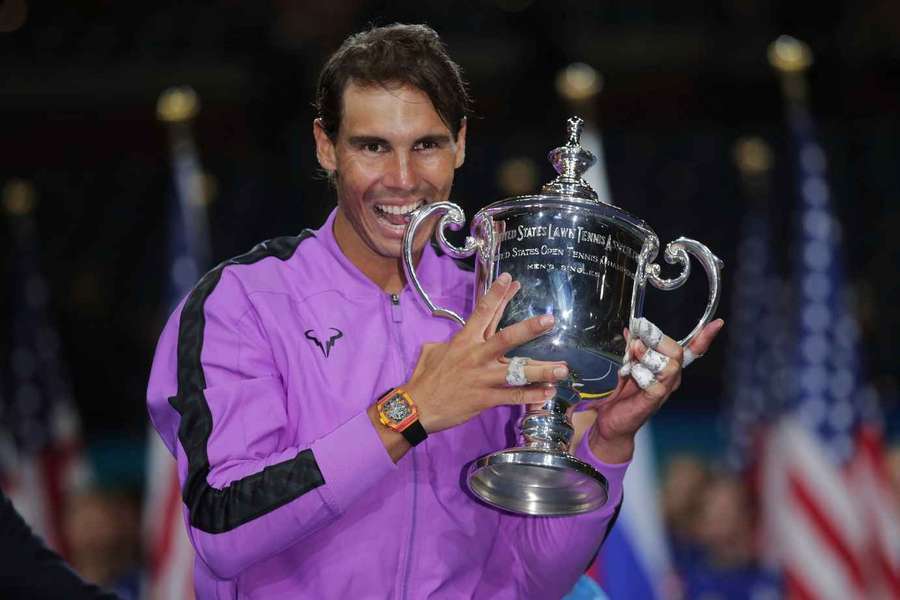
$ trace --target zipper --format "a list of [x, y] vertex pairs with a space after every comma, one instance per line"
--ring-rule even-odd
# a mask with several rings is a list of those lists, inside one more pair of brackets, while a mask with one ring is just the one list
[[[401, 580], [400, 598], [405, 600], [408, 596], [409, 585], [411, 574], [411, 567], [416, 527], [417, 497], [418, 478], [417, 465], [417, 456], [415, 452], [411, 452], [412, 464], [412, 500], [409, 537], [407, 543], [406, 553]], [[404, 379], [409, 376], [407, 372], [408, 368], [407, 356], [402, 334], [398, 327], [391, 327], [396, 348], [398, 349], [400, 355]], [[400, 301], [400, 294], [390, 294], [391, 312], [391, 319], [393, 323], [403, 323], [403, 316]]]
[[[393, 322], [398, 323], [402, 322], [402, 313], [400, 305], [400, 298], [399, 294], [391, 294], [391, 308], [392, 318]], [[403, 356], [404, 360], [404, 369], [406, 365], [405, 360], [405, 356]], [[402, 349], [400, 354], [403, 354]]]

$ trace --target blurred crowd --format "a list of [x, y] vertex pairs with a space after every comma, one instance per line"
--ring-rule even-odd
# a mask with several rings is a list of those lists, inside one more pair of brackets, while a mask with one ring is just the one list
[[[783, 598], [783, 583], [778, 573], [767, 565], [760, 549], [763, 542], [758, 536], [760, 516], [756, 494], [757, 486], [753, 474], [742, 476], [716, 466], [711, 461], [694, 454], [681, 453], [671, 456], [664, 467], [660, 489], [660, 505], [670, 544], [671, 557], [677, 576], [673, 596], [687, 600], [704, 600], [733, 599], [764, 600]], [[888, 453], [887, 474], [896, 504], [900, 508], [900, 446], [895, 446]]]

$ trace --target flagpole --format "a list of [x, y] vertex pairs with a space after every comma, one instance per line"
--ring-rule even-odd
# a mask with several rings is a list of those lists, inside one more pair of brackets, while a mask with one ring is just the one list
[[769, 45], [768, 52], [768, 57], [770, 64], [778, 73], [783, 93], [792, 108], [808, 109], [808, 89], [806, 74], [813, 61], [813, 55], [808, 45], [797, 39], [787, 35], [782, 35]]
[[[192, 133], [192, 126], [201, 105], [195, 90], [187, 86], [168, 88], [159, 97], [156, 108], [157, 117], [166, 127], [169, 138], [174, 187], [169, 213], [169, 262], [165, 299], [165, 311], [170, 312], [209, 266], [210, 256], [206, 206], [210, 199], [208, 182], [202, 171]], [[144, 515], [144, 541], [149, 562], [141, 596], [146, 600], [193, 597], [192, 579], [194, 555], [182, 518], [183, 507], [175, 461], [156, 432], [149, 428], [147, 486]]]
[[[165, 90], [158, 99], [156, 110], [158, 118], [168, 130], [175, 187], [175, 195], [186, 230], [194, 233], [186, 239], [189, 253], [193, 258], [197, 269], [209, 268], [209, 237], [206, 208], [211, 199], [211, 180], [202, 170], [192, 132], [193, 123], [200, 109], [200, 99], [191, 86], [177, 86]], [[202, 272], [183, 273], [175, 287], [190, 289]]]

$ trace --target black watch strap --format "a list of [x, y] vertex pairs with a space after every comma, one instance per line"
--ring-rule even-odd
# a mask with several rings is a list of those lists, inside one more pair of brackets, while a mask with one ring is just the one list
[[405, 429], [401, 433], [411, 446], [416, 446], [427, 438], [427, 432], [421, 424], [419, 420], [416, 420]]

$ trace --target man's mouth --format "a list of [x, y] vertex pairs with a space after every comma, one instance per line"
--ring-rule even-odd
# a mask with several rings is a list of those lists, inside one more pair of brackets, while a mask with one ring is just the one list
[[409, 221], [413, 212], [425, 203], [421, 200], [403, 205], [379, 204], [375, 204], [375, 212], [380, 219], [395, 227], [405, 228]]

